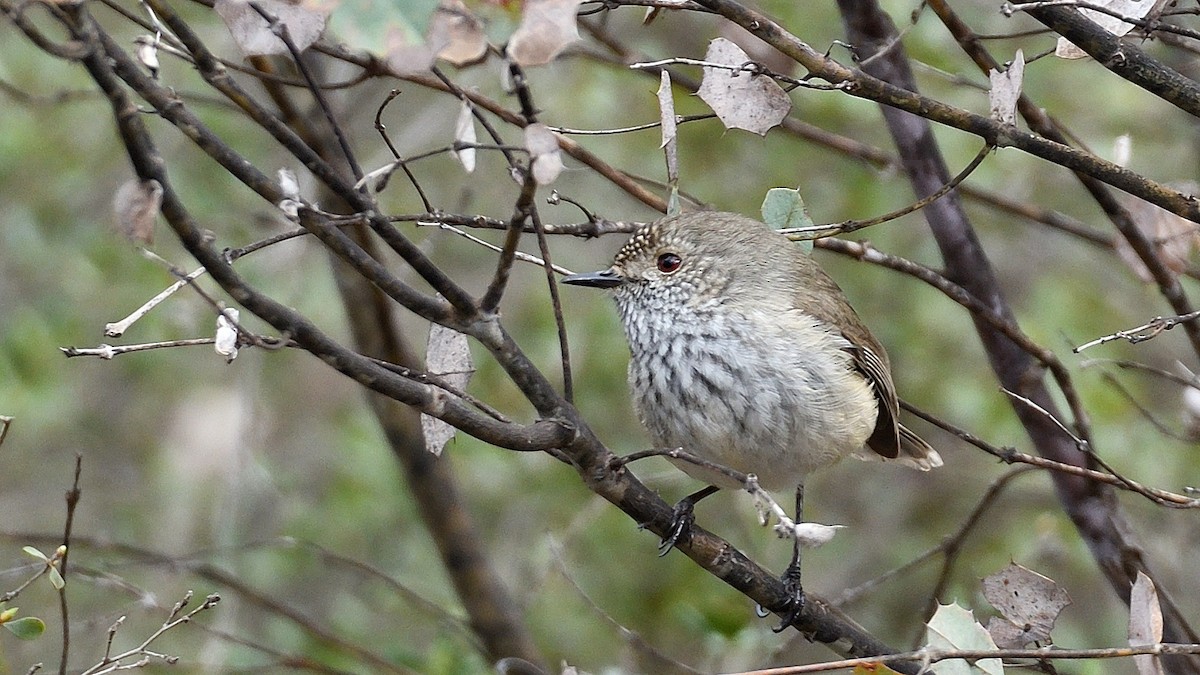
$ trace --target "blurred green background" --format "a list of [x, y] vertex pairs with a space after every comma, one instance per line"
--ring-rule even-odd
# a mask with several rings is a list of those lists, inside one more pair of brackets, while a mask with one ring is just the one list
[[[13, 588], [35, 570], [21, 545], [53, 550], [77, 452], [84, 460], [70, 583], [73, 669], [98, 660], [109, 624], [127, 614], [116, 645], [130, 647], [152, 632], [186, 589], [225, 596], [200, 622], [211, 629], [357, 673], [373, 668], [196, 570], [210, 564], [340, 638], [419, 673], [470, 673], [488, 668], [469, 647], [456, 598], [359, 389], [301, 351], [246, 350], [229, 366], [207, 346], [151, 351], [104, 360], [63, 357], [58, 348], [211, 336], [214, 314], [193, 292], [180, 292], [115, 341], [103, 338], [104, 324], [118, 320], [172, 281], [162, 266], [141, 256], [112, 230], [111, 195], [132, 175], [107, 108], [78, 67], [45, 56], [6, 21], [0, 27], [0, 292], [0, 414], [15, 418], [0, 456], [0, 591]], [[549, 663], [567, 662], [592, 672], [667, 672], [621, 626], [667, 657], [708, 672], [828, 658], [831, 654], [754, 617], [753, 604], [675, 553], [657, 559], [655, 538], [585, 489], [573, 471], [546, 456], [506, 452], [460, 435], [446, 450], [498, 568], [520, 604]], [[1140, 282], [1109, 250], [970, 201], [967, 207], [1024, 330], [1067, 362], [1092, 416], [1098, 449], [1111, 464], [1137, 481], [1175, 491], [1197, 482], [1196, 446], [1164, 435], [1102, 377], [1107, 367], [1082, 368], [1069, 347], [1170, 312], [1154, 288]], [[851, 460], [809, 481], [806, 517], [849, 527], [806, 561], [806, 589], [828, 598], [907, 561], [950, 534], [1006, 466], [919, 422], [913, 425], [941, 451], [947, 466], [929, 474]], [[967, 313], [929, 287], [879, 267], [816, 252], [890, 353], [902, 397], [999, 445], [1030, 450], [982, 355]], [[872, 217], [912, 201], [905, 177], [774, 131], [762, 138], [706, 120], [681, 126], [682, 188], [712, 207], [755, 215], [768, 187], [799, 187], [817, 223]], [[1046, 475], [1017, 478], [968, 540], [944, 598], [990, 615], [977, 581], [1014, 560], [1058, 580], [1074, 598], [1053, 633], [1059, 646], [1088, 647], [1122, 645], [1127, 615], [1058, 505]], [[1044, 58], [1027, 68], [1025, 90], [1087, 146], [1105, 157], [1118, 135], [1132, 135], [1132, 169], [1164, 183], [1197, 176], [1196, 121], [1091, 63]], [[586, 38], [580, 51], [528, 73], [544, 123], [579, 129], [623, 127], [657, 120], [656, 79], [587, 57], [601, 48]], [[648, 444], [630, 408], [624, 382], [626, 350], [613, 309], [603, 294], [564, 288], [579, 407], [614, 452], [633, 452]], [[158, 119], [148, 118], [180, 193], [221, 245], [240, 246], [291, 226]], [[373, 81], [334, 97], [363, 165], [375, 169], [391, 157], [371, 127], [376, 108], [392, 86], [404, 91], [383, 118], [406, 156], [449, 144], [458, 107], [453, 99], [404, 82]], [[299, 238], [244, 258], [238, 270], [337, 337], [348, 337], [324, 252], [314, 241]], [[1135, 538], [1188, 616], [1200, 614], [1194, 551], [1200, 537], [1195, 513], [1162, 509], [1123, 493]], [[967, 183], [1064, 213], [1106, 233], [1107, 221], [1068, 171], [1002, 148]], [[446, 211], [508, 218], [517, 191], [499, 157], [483, 153], [473, 176], [443, 155], [413, 167], [434, 204]], [[986, 85], [933, 15], [924, 15], [903, 36], [925, 94], [985, 113], [987, 94], [945, 75]], [[846, 609], [867, 628], [898, 646], [913, 644], [937, 563], [882, 586]], [[699, 56], [718, 29], [714, 18], [673, 12], [644, 27], [638, 8], [609, 12], [607, 29], [648, 57]], [[558, 347], [542, 270], [522, 264], [502, 307], [506, 324], [533, 359], [557, 378]], [[205, 90], [188, 65], [164, 56], [163, 77], [225, 138], [267, 172], [298, 167], [228, 107], [191, 95]], [[758, 525], [748, 496], [722, 493], [698, 507], [698, 520], [772, 569], [783, 570], [791, 547]], [[249, 670], [277, 659], [193, 625], [172, 631], [157, 646], [189, 672]], [[891, 147], [875, 105], [840, 93], [799, 90], [793, 116], [881, 148]], [[12, 604], [49, 622], [47, 635], [27, 643], [0, 631], [0, 673], [22, 673], [35, 662], [58, 663], [57, 598], [39, 582]], [[554, 187], [610, 220], [648, 220], [656, 214], [571, 160]], [[575, 139], [615, 167], [658, 180], [665, 179], [658, 130]], [[403, 226], [453, 276], [481, 292], [495, 264], [491, 252], [442, 232]], [[919, 213], [858, 233], [882, 250], [938, 267], [936, 248]], [[767, 2], [764, 7], [820, 50], [844, 34], [833, 3]], [[1136, 347], [1116, 342], [1087, 352], [1086, 357], [1135, 359], [1168, 369], [1196, 362], [1178, 330]], [[1165, 426], [1182, 428], [1179, 388], [1132, 373], [1115, 375]], [[480, 352], [471, 392], [519, 419], [532, 417], [496, 365]], [[623, 237], [551, 240], [555, 261], [576, 270], [603, 268]], [[671, 502], [700, 487], [663, 462], [648, 459], [633, 470]], [[960, 9], [980, 33], [1033, 28], [1031, 19], [1001, 17], [995, 3], [970, 3]], [[451, 76], [511, 106], [494, 59]], [[952, 172], [967, 164], [980, 140], [940, 127], [936, 132]], [[988, 42], [1001, 61], [1054, 47], [1050, 36]], [[238, 58], [220, 22], [196, 8], [196, 26], [220, 54]], [[419, 213], [420, 201], [396, 178], [380, 200], [392, 213]], [[195, 267], [162, 227], [152, 250], [182, 268]], [[541, 207], [547, 223], [580, 222], [579, 211], [566, 205]], [[1079, 663], [1062, 672], [1133, 672], [1131, 664]], [[698, 98], [676, 94], [680, 114], [708, 112]], [[368, 564], [404, 589], [336, 559], [327, 553]], [[427, 326], [413, 320], [404, 327], [410, 340], [423, 345]], [[886, 2], [903, 28], [914, 3]], [[1164, 51], [1160, 56], [1190, 73], [1195, 60]], [[326, 77], [345, 80], [354, 70], [331, 63]], [[162, 563], [120, 548], [124, 544], [166, 557]], [[112, 11], [96, 6], [101, 21], [120, 27]]]

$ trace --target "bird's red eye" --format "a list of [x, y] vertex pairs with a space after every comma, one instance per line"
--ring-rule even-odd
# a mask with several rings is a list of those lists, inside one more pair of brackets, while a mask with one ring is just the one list
[[657, 269], [664, 274], [671, 274], [678, 270], [682, 263], [682, 259], [677, 255], [673, 253], [663, 253], [658, 256], [657, 261]]

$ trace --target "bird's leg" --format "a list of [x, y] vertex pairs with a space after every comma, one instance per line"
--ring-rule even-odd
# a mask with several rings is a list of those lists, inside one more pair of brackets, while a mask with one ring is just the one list
[[659, 545], [659, 557], [665, 556], [679, 541], [684, 541], [688, 538], [690, 529], [694, 522], [693, 510], [696, 503], [702, 499], [718, 491], [718, 487], [710, 485], [685, 497], [674, 505], [672, 522], [667, 534], [661, 541]]
[[[806, 599], [801, 582], [801, 543], [799, 537], [793, 537], [793, 554], [791, 562], [785, 570], [782, 579], [788, 592], [791, 596], [782, 623], [772, 630], [777, 633], [782, 632], [799, 618], [804, 608]], [[800, 523], [803, 519], [804, 488], [802, 484], [797, 486], [795, 497], [795, 522]]]

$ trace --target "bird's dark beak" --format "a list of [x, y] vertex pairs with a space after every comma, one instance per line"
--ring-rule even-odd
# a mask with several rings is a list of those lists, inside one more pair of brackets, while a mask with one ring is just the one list
[[600, 288], [613, 288], [621, 285], [625, 283], [625, 279], [611, 268], [602, 271], [574, 274], [565, 276], [560, 280], [564, 283], [568, 284]]

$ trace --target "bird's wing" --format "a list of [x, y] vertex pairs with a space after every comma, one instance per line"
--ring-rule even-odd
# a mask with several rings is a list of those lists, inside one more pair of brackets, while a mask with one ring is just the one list
[[855, 368], [865, 377], [872, 387], [878, 403], [878, 413], [875, 427], [866, 445], [885, 458], [897, 458], [901, 453], [901, 433], [899, 421], [899, 403], [888, 365], [877, 353], [867, 346], [859, 344], [848, 348], [852, 355]]

